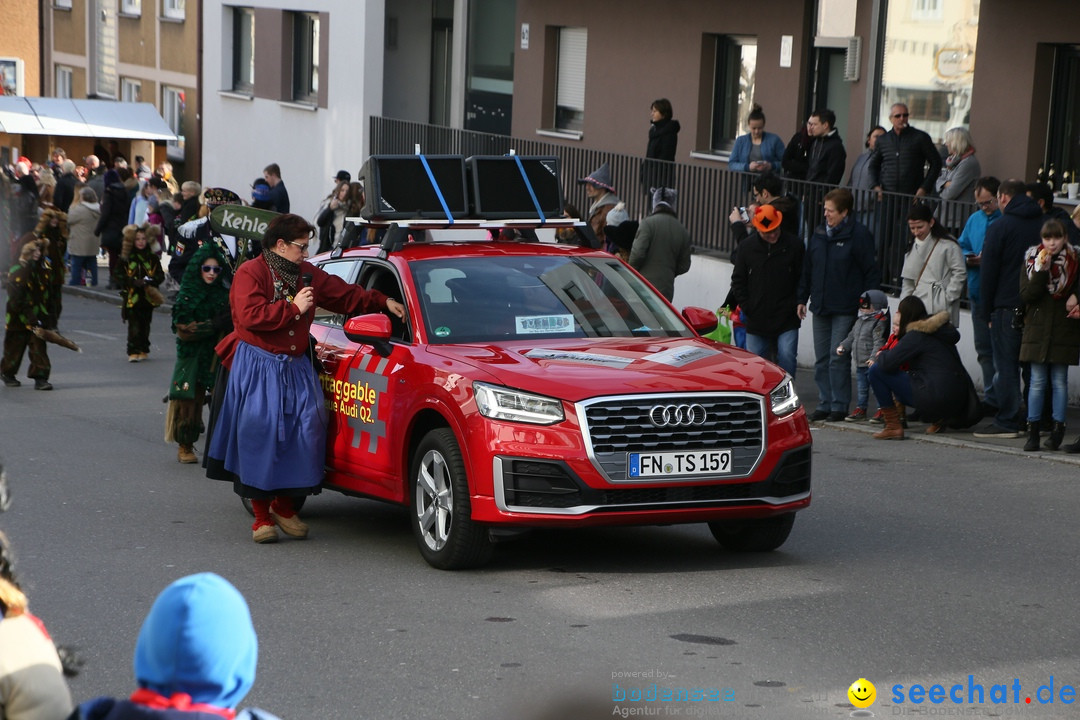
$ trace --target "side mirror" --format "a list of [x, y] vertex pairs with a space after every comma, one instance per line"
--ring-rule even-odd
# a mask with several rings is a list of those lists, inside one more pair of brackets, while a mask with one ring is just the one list
[[356, 343], [372, 345], [378, 354], [385, 357], [390, 354], [391, 346], [389, 340], [392, 330], [390, 319], [383, 313], [373, 313], [353, 317], [346, 320], [342, 330], [348, 339]]
[[715, 330], [718, 324], [718, 320], [715, 312], [700, 307], [688, 306], [682, 310], [682, 315], [691, 327], [700, 335], [706, 334]]

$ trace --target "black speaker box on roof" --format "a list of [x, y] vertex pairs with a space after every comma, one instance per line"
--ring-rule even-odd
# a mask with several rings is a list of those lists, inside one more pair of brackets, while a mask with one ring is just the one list
[[545, 220], [562, 218], [563, 198], [560, 182], [558, 157], [534, 156], [508, 156], [471, 156], [466, 162], [468, 169], [474, 216], [487, 219], [538, 218], [537, 204]]
[[[412, 219], [446, 219], [448, 210], [451, 218], [462, 218], [468, 215], [468, 201], [464, 158], [460, 155], [432, 155], [428, 156], [412, 155], [371, 155], [360, 172], [365, 191], [365, 202], [360, 214], [367, 219], [397, 220]], [[432, 182], [432, 176], [438, 187], [438, 192]], [[439, 200], [439, 191], [446, 206]], [[424, 166], [425, 159], [431, 175]]]

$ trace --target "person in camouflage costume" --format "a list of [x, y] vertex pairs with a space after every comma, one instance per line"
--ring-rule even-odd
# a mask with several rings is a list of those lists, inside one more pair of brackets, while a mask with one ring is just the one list
[[35, 237], [48, 239], [48, 243], [43, 262], [46, 268], [50, 283], [48, 318], [45, 326], [56, 329], [62, 309], [62, 288], [65, 282], [66, 266], [65, 259], [69, 234], [66, 213], [56, 209], [45, 209], [42, 214], [34, 231]]
[[48, 381], [51, 371], [51, 364], [47, 353], [45, 341], [35, 335], [31, 329], [36, 326], [48, 327], [49, 296], [51, 287], [48, 272], [42, 258], [49, 241], [45, 239], [37, 239], [25, 244], [20, 253], [18, 263], [11, 268], [8, 279], [8, 298], [6, 310], [3, 359], [0, 363], [0, 378], [7, 387], [17, 387], [21, 384], [16, 378], [24, 354], [29, 348], [29, 367], [26, 375], [35, 380], [35, 390], [51, 390], [52, 386]]
[[127, 350], [129, 362], [138, 362], [147, 359], [150, 348], [150, 333], [154, 307], [147, 293], [147, 287], [157, 288], [164, 280], [164, 272], [159, 260], [150, 247], [160, 237], [160, 229], [155, 225], [145, 224], [141, 226], [129, 225], [124, 228], [121, 254], [117, 267], [118, 280], [122, 302], [122, 318], [128, 325]]

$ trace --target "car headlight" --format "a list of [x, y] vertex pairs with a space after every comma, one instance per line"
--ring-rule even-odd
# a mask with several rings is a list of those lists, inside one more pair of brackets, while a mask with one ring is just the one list
[[474, 382], [473, 387], [478, 409], [483, 416], [492, 419], [543, 425], [556, 423], [565, 420], [561, 402], [556, 399], [532, 394], [479, 382]]
[[792, 413], [801, 406], [801, 402], [796, 391], [793, 380], [788, 374], [784, 379], [775, 389], [770, 392], [771, 409], [774, 414], [778, 416], [783, 416]]

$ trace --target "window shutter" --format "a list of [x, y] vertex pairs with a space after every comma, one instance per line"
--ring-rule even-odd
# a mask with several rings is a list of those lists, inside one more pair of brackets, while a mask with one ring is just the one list
[[557, 106], [584, 112], [586, 61], [587, 37], [587, 28], [561, 28], [559, 37]]

